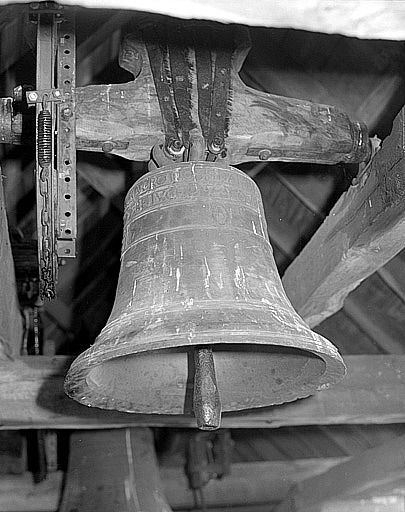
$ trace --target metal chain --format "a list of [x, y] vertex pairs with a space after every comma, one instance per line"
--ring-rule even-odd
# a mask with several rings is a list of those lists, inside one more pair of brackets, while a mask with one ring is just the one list
[[55, 259], [54, 237], [52, 237], [50, 206], [49, 181], [51, 172], [51, 166], [49, 165], [40, 169], [39, 174], [39, 191], [42, 198], [42, 207], [40, 208], [41, 230], [41, 236], [38, 242], [41, 246], [39, 247], [40, 261], [40, 275], [42, 282], [41, 296], [48, 299], [55, 298], [55, 283], [56, 279], [55, 272], [55, 265], [57, 269], [57, 262]]

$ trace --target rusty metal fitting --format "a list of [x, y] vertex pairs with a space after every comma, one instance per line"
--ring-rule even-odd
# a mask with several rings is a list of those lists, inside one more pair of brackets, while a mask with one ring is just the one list
[[71, 108], [67, 107], [66, 107], [62, 110], [61, 114], [64, 119], [68, 119], [73, 116], [73, 112]]
[[269, 159], [271, 155], [271, 151], [268, 149], [262, 149], [264, 150], [260, 150], [258, 154], [260, 160], [267, 160]]
[[213, 139], [208, 145], [208, 149], [211, 153], [216, 154], [217, 154], [221, 153], [224, 148], [224, 140], [222, 136], [216, 135]]
[[181, 156], [184, 152], [185, 148], [180, 140], [176, 139], [172, 139], [167, 145], [165, 149], [170, 156], [176, 158]]
[[36, 102], [38, 99], [38, 94], [34, 91], [32, 91], [27, 93], [29, 101], [34, 102]]
[[101, 148], [104, 153], [109, 153], [113, 150], [115, 146], [114, 142], [110, 141], [106, 141], [102, 144]]

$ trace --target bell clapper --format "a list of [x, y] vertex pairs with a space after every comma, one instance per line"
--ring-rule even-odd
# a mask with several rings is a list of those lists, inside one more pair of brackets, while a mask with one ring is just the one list
[[[198, 428], [202, 430], [215, 430], [220, 428], [221, 418], [221, 406], [220, 397], [217, 385], [215, 366], [211, 347], [194, 348], [194, 379], [193, 408], [196, 419]], [[190, 132], [190, 140], [188, 156], [188, 161], [205, 161], [206, 146], [204, 138], [198, 130], [195, 129]]]
[[202, 430], [215, 430], [220, 427], [221, 419], [221, 406], [220, 397], [217, 384], [213, 355], [211, 346], [206, 348], [194, 348], [194, 366], [195, 370], [194, 377], [193, 408], [197, 423], [198, 428]]

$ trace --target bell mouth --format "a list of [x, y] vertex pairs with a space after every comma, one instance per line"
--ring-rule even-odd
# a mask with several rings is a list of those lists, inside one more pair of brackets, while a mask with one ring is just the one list
[[[192, 347], [179, 347], [175, 349], [163, 349], [113, 357], [89, 368], [78, 379], [76, 374], [74, 387], [67, 390], [68, 394], [85, 405], [134, 413], [161, 414], [192, 414], [194, 364]], [[232, 344], [224, 345], [219, 343], [212, 346], [218, 386], [223, 412], [237, 411], [280, 404], [310, 395], [318, 389], [324, 378], [326, 367], [325, 361], [311, 352], [299, 349], [268, 345], [264, 346]]]

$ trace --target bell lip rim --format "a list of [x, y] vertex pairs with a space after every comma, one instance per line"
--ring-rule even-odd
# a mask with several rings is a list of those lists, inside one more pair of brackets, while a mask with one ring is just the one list
[[[134, 355], [157, 350], [149, 348], [142, 350], [133, 351], [133, 343], [127, 343], [125, 347], [123, 342], [117, 347], [101, 351], [99, 346], [93, 345], [77, 357], [72, 363], [66, 375], [64, 382], [64, 390], [67, 395], [82, 405], [99, 408], [105, 410], [114, 410], [134, 414], [158, 414], [172, 416], [185, 416], [178, 413], [173, 414], [155, 411], [135, 410], [124, 406], [120, 407], [118, 399], [102, 396], [93, 388], [88, 385], [87, 378], [90, 370], [102, 365], [105, 361], [132, 354]], [[284, 345], [277, 345], [266, 343], [249, 343], [249, 345], [272, 345], [277, 347], [294, 348], [298, 350], [306, 351], [322, 360], [325, 366], [323, 373], [317, 378], [316, 382], [310, 382], [300, 386], [301, 393], [291, 392], [291, 399], [284, 398], [269, 405], [223, 411], [229, 414], [279, 405], [307, 397], [332, 386], [341, 381], [347, 373], [347, 368], [339, 352], [329, 353]], [[232, 342], [222, 343], [228, 345], [243, 345], [243, 341], [237, 344], [233, 339]], [[170, 350], [171, 348], [190, 347], [195, 345], [179, 345], [175, 347], [164, 347]], [[199, 345], [213, 344], [209, 341], [199, 343]], [[96, 350], [97, 359], [90, 359]], [[103, 361], [96, 360], [103, 355]], [[105, 358], [108, 353], [108, 359]]]

